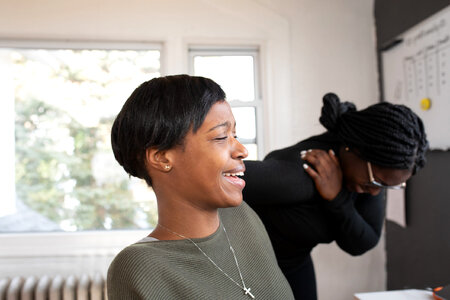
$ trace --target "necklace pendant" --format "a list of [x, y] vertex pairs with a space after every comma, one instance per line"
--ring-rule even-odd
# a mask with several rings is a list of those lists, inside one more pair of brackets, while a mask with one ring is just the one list
[[248, 288], [243, 288], [244, 292], [244, 295], [248, 295], [250, 298], [255, 299], [255, 296], [249, 291], [252, 289]]

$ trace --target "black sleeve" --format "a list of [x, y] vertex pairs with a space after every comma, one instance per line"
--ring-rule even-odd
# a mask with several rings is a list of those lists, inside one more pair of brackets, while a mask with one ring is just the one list
[[251, 206], [268, 205], [282, 205], [297, 204], [300, 202], [311, 201], [317, 193], [313, 180], [309, 176], [303, 169], [301, 160], [299, 155], [298, 161], [290, 161], [274, 159], [267, 159], [263, 161], [244, 161], [246, 168], [244, 178], [246, 185], [243, 191], [244, 200]]
[[380, 237], [384, 219], [385, 205], [384, 193], [382, 192], [376, 196], [372, 196], [369, 194], [357, 194], [349, 192], [343, 188], [336, 198], [332, 201], [326, 201], [325, 206], [332, 216], [336, 225], [336, 242], [341, 249], [352, 255], [360, 255], [376, 246]]

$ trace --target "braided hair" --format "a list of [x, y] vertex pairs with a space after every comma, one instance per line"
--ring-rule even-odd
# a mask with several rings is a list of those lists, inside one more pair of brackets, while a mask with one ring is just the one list
[[345, 145], [358, 150], [358, 154], [364, 159], [380, 166], [398, 169], [411, 169], [414, 173], [425, 165], [426, 160], [425, 155], [428, 148], [428, 143], [422, 121], [413, 111], [406, 106], [383, 102], [372, 105], [363, 110], [357, 111], [355, 105], [349, 102], [341, 103], [337, 95], [328, 92], [323, 98], [322, 114], [319, 121], [327, 130], [338, 137]]

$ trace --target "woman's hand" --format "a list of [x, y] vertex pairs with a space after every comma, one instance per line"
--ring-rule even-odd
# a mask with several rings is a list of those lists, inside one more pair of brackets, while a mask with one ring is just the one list
[[306, 150], [301, 152], [301, 158], [310, 164], [312, 167], [308, 166], [305, 162], [303, 166], [305, 170], [311, 177], [315, 183], [316, 188], [321, 196], [325, 199], [329, 201], [333, 200], [339, 193], [342, 187], [343, 176], [339, 161], [332, 150], [327, 151], [316, 149]]

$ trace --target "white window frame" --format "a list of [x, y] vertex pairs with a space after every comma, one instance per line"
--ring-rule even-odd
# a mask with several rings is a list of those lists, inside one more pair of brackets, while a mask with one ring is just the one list
[[[34, 269], [41, 273], [46, 271], [37, 267], [43, 264], [36, 259], [50, 259], [46, 263], [50, 269], [56, 269], [58, 264], [53, 258], [63, 257], [70, 258], [85, 256], [93, 257], [102, 256], [111, 259], [124, 247], [148, 235], [151, 229], [137, 229], [135, 230], [113, 230], [66, 232], [48, 232], [0, 233], [0, 278], [9, 274], [20, 275], [20, 270], [22, 266], [28, 270], [28, 274]], [[93, 50], [160, 50], [160, 72], [163, 76], [165, 72], [165, 50], [163, 43], [151, 42], [107, 41], [80, 41], [74, 40], [66, 41], [26, 39], [28, 40], [0, 40], [0, 48], [47, 49], [75, 49], [80, 50], [84, 49]], [[79, 268], [86, 268], [95, 267], [87, 264]], [[16, 261], [15, 265], [8, 264], [10, 260]], [[97, 270], [103, 272], [107, 270]]]
[[194, 75], [194, 56], [252, 56], [254, 63], [254, 81], [255, 101], [240, 101], [236, 99], [227, 99], [229, 102], [231, 107], [253, 107], [255, 110], [256, 139], [239, 139], [242, 144], [251, 144], [253, 143], [257, 145], [257, 151], [258, 159], [262, 159], [264, 156], [263, 117], [263, 103], [264, 105], [261, 86], [261, 78], [262, 76], [261, 71], [260, 48], [252, 46], [223, 46], [225, 45], [213, 46], [190, 45], [188, 49], [188, 58], [189, 74]]

